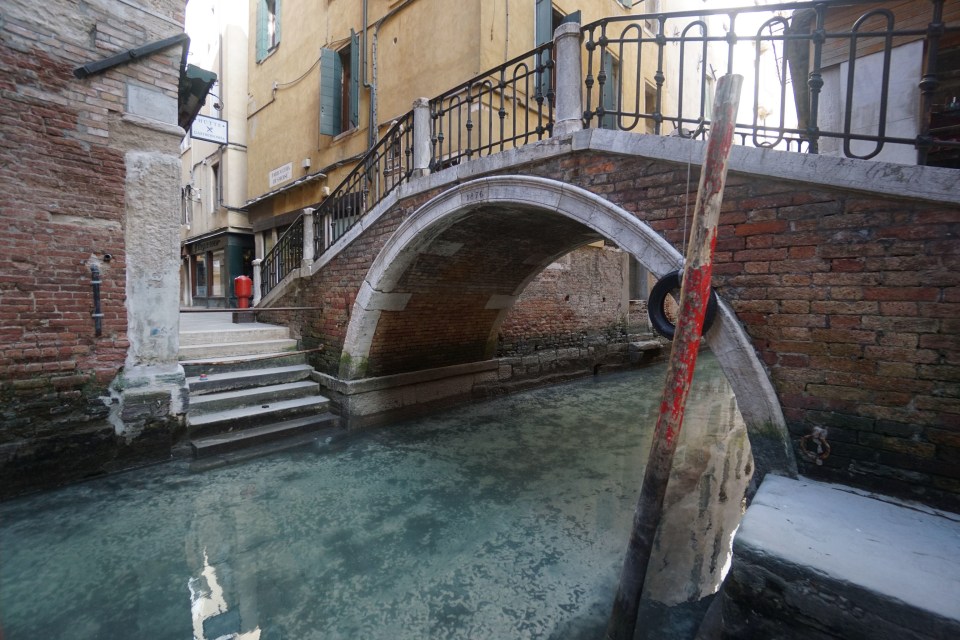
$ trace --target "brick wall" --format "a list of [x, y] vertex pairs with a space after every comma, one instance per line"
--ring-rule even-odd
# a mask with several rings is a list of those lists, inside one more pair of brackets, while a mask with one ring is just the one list
[[[0, 463], [2, 495], [97, 472], [123, 455], [108, 422], [108, 386], [122, 368], [129, 348], [127, 332], [125, 226], [125, 152], [111, 136], [110, 123], [124, 108], [126, 82], [132, 81], [175, 96], [179, 62], [179, 49], [82, 81], [72, 75], [75, 67], [177, 32], [174, 25], [115, 2], [88, 2], [82, 15], [68, 2], [35, 3], [11, 0], [0, 7], [0, 340]], [[101, 262], [102, 337], [94, 336], [90, 258]], [[183, 2], [162, 2], [169, 20], [182, 20]], [[104, 253], [113, 256], [111, 262], [102, 262]]]
[[584, 346], [591, 344], [625, 343], [627, 339], [627, 320], [629, 309], [625, 308], [624, 288], [628, 277], [624, 254], [616, 247], [588, 245], [564, 256], [549, 266], [525, 288], [501, 327], [497, 355], [503, 357], [524, 356], [540, 350]]

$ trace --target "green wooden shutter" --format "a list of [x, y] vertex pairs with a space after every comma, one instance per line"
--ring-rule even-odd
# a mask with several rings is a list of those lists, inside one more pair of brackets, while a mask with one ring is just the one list
[[341, 114], [342, 68], [338, 52], [324, 47], [321, 51], [320, 104], [320, 134], [325, 135], [336, 135], [340, 133]]
[[350, 77], [349, 97], [350, 115], [350, 122], [353, 127], [359, 127], [359, 90], [361, 73], [359, 60], [360, 50], [360, 35], [356, 33], [351, 28]]
[[607, 129], [616, 129], [617, 116], [608, 112], [617, 110], [617, 88], [618, 80], [613, 56], [606, 51], [602, 51], [602, 65], [605, 78], [602, 93], [602, 104], [607, 113], [603, 117], [601, 123], [601, 127]]
[[[535, 30], [536, 46], [546, 43], [552, 40], [553, 36], [552, 21], [552, 0], [536, 0], [535, 11]], [[551, 73], [549, 69], [539, 72], [537, 81], [538, 93], [546, 98], [547, 93], [551, 90]], [[545, 53], [541, 55], [540, 65], [545, 65], [550, 59], [550, 54]]]
[[281, 39], [281, 0], [275, 0], [274, 7], [275, 15], [274, 46], [278, 46]]
[[258, 63], [266, 57], [268, 45], [267, 44], [267, 24], [268, 18], [267, 13], [266, 0], [258, 0], [257, 13], [256, 44], [256, 59]]

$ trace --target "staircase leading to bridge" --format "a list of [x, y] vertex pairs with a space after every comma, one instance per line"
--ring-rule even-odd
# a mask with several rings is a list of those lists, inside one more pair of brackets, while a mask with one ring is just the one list
[[190, 395], [187, 423], [188, 437], [195, 458], [211, 457], [267, 445], [299, 444], [310, 441], [320, 433], [338, 430], [339, 418], [330, 412], [329, 399], [319, 393], [319, 386], [313, 379], [314, 370], [306, 361], [306, 352], [297, 350], [297, 341], [289, 337], [289, 328], [259, 323], [234, 325], [229, 321], [230, 313], [182, 314], [179, 357], [186, 374]]

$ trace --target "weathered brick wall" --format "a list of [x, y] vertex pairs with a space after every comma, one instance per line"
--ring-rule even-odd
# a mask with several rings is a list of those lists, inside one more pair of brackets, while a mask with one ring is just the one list
[[[957, 241], [960, 217], [957, 208], [769, 178], [731, 174], [728, 180], [716, 249], [715, 286], [738, 314], [768, 370], [780, 398], [795, 444], [816, 425], [828, 426], [831, 455], [818, 467], [797, 454], [804, 473], [960, 509], [960, 246]], [[634, 213], [676, 246], [682, 248], [684, 227], [688, 228], [699, 175], [695, 168], [687, 183], [687, 165], [589, 152], [582, 152], [524, 167], [524, 173], [556, 179], [586, 188]], [[306, 323], [304, 337], [327, 346], [323, 358], [327, 371], [335, 372], [353, 297], [370, 263], [402, 216], [433, 194], [421, 194], [414, 202], [404, 202], [330, 264], [303, 293], [302, 302], [325, 306], [317, 321]], [[533, 337], [537, 326], [513, 320], [503, 326]]]
[[[86, 2], [81, 13], [72, 2], [38, 3], [10, 0], [0, 8], [0, 337], [4, 348], [0, 352], [0, 495], [95, 472], [120, 455], [111, 424], [106, 424], [108, 386], [124, 365], [128, 350], [126, 297], [125, 208], [125, 152], [111, 136], [110, 123], [123, 110], [127, 80], [176, 96], [179, 49], [81, 81], [72, 76], [75, 67], [177, 32], [169, 21], [181, 20], [184, 2], [174, 0], [152, 3], [168, 17], [168, 23], [112, 1]], [[102, 338], [94, 336], [90, 258], [101, 260]], [[104, 253], [113, 256], [111, 262], [102, 262]]]
[[624, 294], [628, 274], [623, 252], [613, 247], [588, 245], [567, 254], [548, 267], [526, 287], [500, 328], [498, 355], [508, 357], [528, 355], [545, 348], [550, 349], [586, 346], [590, 344], [624, 343], [627, 339], [627, 319], [629, 311]]

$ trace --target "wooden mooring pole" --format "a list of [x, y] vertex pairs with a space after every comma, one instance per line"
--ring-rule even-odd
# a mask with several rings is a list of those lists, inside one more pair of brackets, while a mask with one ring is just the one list
[[742, 84], [742, 75], [725, 75], [718, 83], [705, 159], [702, 168], [682, 281], [680, 307], [659, 414], [618, 588], [606, 634], [607, 640], [633, 640], [641, 596], [657, 529], [660, 522], [664, 498], [699, 348], [704, 317], [710, 294], [713, 255], [716, 242], [717, 229]]

